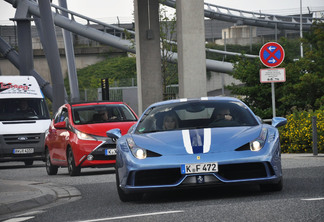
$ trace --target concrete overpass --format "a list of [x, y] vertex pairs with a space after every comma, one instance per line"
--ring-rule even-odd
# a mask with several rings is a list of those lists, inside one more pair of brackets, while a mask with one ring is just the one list
[[[46, 1], [40, 1], [40, 8], [36, 2], [25, 0], [4, 0], [17, 8], [18, 21], [27, 21], [31, 14], [35, 18], [42, 18], [43, 26], [43, 33], [51, 30], [51, 22], [64, 29], [105, 44], [130, 52], [137, 53], [137, 66], [139, 89], [139, 99], [140, 113], [147, 106], [153, 102], [162, 100], [162, 90], [160, 84], [161, 73], [160, 64], [158, 10], [159, 5], [157, 1], [151, 0], [147, 1], [135, 0], [134, 5], [135, 3], [136, 51], [132, 42], [106, 33], [76, 22], [75, 17], [83, 19], [90, 23], [96, 23], [108, 28], [113, 28], [117, 30], [120, 29], [70, 11], [63, 7], [52, 5], [54, 12], [48, 11], [47, 5]], [[204, 84], [206, 76], [205, 74], [206, 66], [208, 70], [228, 73], [232, 71], [234, 65], [225, 62], [210, 60], [206, 60], [204, 52], [203, 23], [204, 16], [215, 19], [227, 21], [235, 21], [240, 24], [244, 24], [268, 27], [273, 27], [291, 29], [295, 29], [300, 26], [296, 19], [289, 16], [290, 21], [286, 21], [288, 17], [282, 17], [271, 15], [259, 14], [217, 6], [209, 4], [204, 4], [202, 0], [177, 0], [177, 23], [178, 37], [178, 52], [181, 54], [179, 59], [177, 54], [173, 54], [173, 60], [178, 60], [180, 69], [179, 70], [180, 97], [194, 97], [205, 96]], [[52, 76], [52, 81], [60, 87], [54, 87], [54, 89], [60, 88], [59, 97], [62, 97], [62, 76]], [[55, 51], [55, 44], [54, 46], [52, 36], [45, 33], [48, 37], [44, 48], [49, 47]], [[306, 30], [311, 25], [309, 20], [299, 20]], [[169, 0], [162, 3], [175, 8], [175, 1]], [[52, 60], [56, 60], [56, 56], [50, 55], [53, 59], [49, 59], [53, 67], [59, 66], [59, 62], [54, 65]], [[194, 33], [191, 38], [181, 34], [187, 32]], [[54, 104], [54, 108], [65, 101], [60, 100]], [[28, 39], [19, 49], [28, 43]], [[53, 15], [53, 23], [51, 21], [51, 12]], [[28, 49], [25, 48], [24, 52], [28, 54]], [[0, 50], [8, 52], [8, 48]], [[60, 72], [55, 68], [54, 73]], [[187, 58], [189, 54], [193, 58]], [[192, 15], [193, 11], [196, 15]], [[47, 24], [44, 20], [48, 20]], [[27, 61], [25, 64], [31, 63]], [[149, 95], [146, 99], [145, 96]]]

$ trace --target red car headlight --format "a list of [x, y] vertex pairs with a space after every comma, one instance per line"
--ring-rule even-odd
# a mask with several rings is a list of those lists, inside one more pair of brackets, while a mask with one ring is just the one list
[[91, 140], [96, 141], [96, 139], [88, 134], [82, 132], [75, 129], [75, 132], [78, 138], [78, 139], [83, 140]]

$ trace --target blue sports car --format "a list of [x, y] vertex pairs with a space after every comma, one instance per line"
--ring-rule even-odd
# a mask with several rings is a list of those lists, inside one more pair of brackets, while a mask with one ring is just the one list
[[122, 201], [140, 200], [145, 192], [177, 188], [181, 189], [191, 187], [216, 186], [230, 184], [251, 183], [260, 185], [261, 190], [279, 191], [283, 188], [281, 161], [281, 153], [278, 128], [286, 123], [287, 119], [275, 116], [272, 120], [272, 125], [264, 124], [261, 119], [257, 116], [242, 102], [236, 98], [224, 97], [204, 97], [199, 99], [182, 99], [166, 101], [153, 104], [147, 108], [135, 125], [129, 129], [128, 133], [120, 137], [119, 129], [114, 129], [107, 132], [108, 136], [118, 138], [117, 145], [116, 168], [116, 182], [119, 196]]

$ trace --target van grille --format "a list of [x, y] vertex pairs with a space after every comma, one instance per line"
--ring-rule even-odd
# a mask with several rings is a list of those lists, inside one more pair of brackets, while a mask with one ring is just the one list
[[34, 144], [39, 143], [42, 137], [41, 138], [41, 134], [21, 134], [17, 135], [13, 134], [3, 135], [4, 139], [4, 142], [9, 145], [18, 144]]

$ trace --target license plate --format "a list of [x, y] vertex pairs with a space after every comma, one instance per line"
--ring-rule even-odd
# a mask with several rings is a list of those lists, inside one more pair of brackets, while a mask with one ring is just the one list
[[27, 154], [34, 153], [34, 148], [25, 148], [23, 149], [15, 149], [13, 150], [13, 154]]
[[216, 162], [212, 163], [207, 163], [189, 164], [185, 164], [181, 165], [181, 173], [184, 174], [188, 174], [203, 173], [218, 172], [218, 163]]
[[111, 156], [116, 155], [116, 149], [106, 149], [105, 152], [106, 157], [107, 156]]

